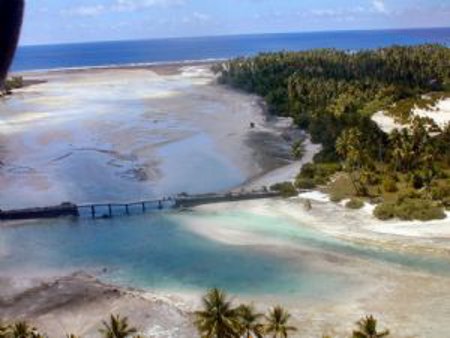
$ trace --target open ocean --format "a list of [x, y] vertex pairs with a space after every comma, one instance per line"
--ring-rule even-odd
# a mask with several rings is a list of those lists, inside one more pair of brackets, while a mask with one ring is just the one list
[[180, 38], [134, 41], [103, 42], [72, 44], [29, 46], [23, 46], [19, 48], [13, 67], [13, 71], [26, 71], [68, 68], [100, 67], [126, 65], [139, 65], [163, 63], [216, 60], [225, 59], [241, 56], [251, 56], [261, 52], [269, 52], [285, 50], [296, 51], [318, 48], [334, 48], [348, 50], [370, 49], [388, 46], [396, 44], [403, 45], [411, 45], [427, 43], [437, 43], [450, 46], [450, 28], [429, 29], [354, 31], [322, 32], [228, 36], [191, 38]]

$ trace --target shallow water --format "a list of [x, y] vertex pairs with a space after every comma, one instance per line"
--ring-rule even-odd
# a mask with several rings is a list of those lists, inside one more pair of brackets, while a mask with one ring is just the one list
[[[253, 97], [214, 86], [214, 76], [207, 67], [184, 67], [176, 73], [159, 75], [149, 70], [108, 70], [72, 73], [55, 73], [38, 75], [49, 82], [25, 88], [7, 99], [0, 101], [0, 183], [2, 190], [0, 197], [0, 208], [5, 209], [52, 205], [67, 201], [79, 204], [94, 202], [128, 202], [178, 194], [182, 192], [195, 193], [215, 192], [234, 187], [244, 182], [251, 174], [232, 156], [251, 149], [241, 142], [228, 153], [222, 148], [227, 139], [241, 137], [247, 132], [249, 123], [245, 120], [260, 114], [260, 109], [254, 106]], [[253, 161], [248, 154], [248, 162]]]
[[[366, 261], [379, 266], [402, 267], [425, 272], [450, 274], [450, 260], [403, 254], [351, 244], [335, 239], [283, 218], [264, 216], [242, 212], [230, 212], [212, 213], [196, 211], [192, 213], [160, 213], [101, 220], [66, 220], [40, 221], [30, 225], [0, 228], [0, 269], [5, 275], [41, 271], [72, 271], [85, 270], [95, 274], [104, 280], [123, 285], [162, 291], [198, 290], [218, 286], [239, 294], [263, 294], [282, 295], [297, 294], [318, 299], [349, 291], [357, 281], [350, 278], [338, 257], [345, 257], [360, 260], [362, 272]], [[207, 224], [229, 232], [239, 231], [244, 235], [254, 236], [255, 240], [253, 244], [234, 245], [208, 238], [197, 233], [193, 227], [197, 224]], [[335, 266], [330, 270], [328, 260], [334, 256]]]

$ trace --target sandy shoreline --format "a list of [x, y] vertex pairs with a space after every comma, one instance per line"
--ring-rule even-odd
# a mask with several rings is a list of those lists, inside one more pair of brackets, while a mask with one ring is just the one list
[[281, 166], [292, 163], [290, 145], [300, 133], [293, 127], [290, 119], [268, 117], [258, 97], [235, 91], [215, 83], [215, 76], [209, 70], [209, 65], [194, 63], [147, 67], [127, 67], [31, 73], [26, 74], [29, 80], [46, 80], [43, 82], [17, 90], [13, 96], [1, 101], [0, 141], [4, 146], [0, 154], [3, 165], [0, 174], [0, 185], [5, 193], [0, 198], [3, 209], [50, 205], [68, 201], [80, 204], [94, 202], [120, 202], [174, 195], [182, 192], [197, 193], [228, 190]]
[[[293, 240], [264, 235], [251, 229], [237, 228], [225, 223], [213, 226], [196, 218], [187, 228], [206, 239], [226, 245], [271, 252], [294, 262], [304, 260], [312, 269], [334, 271], [351, 287], [341, 294], [314, 300], [305, 296], [241, 295], [236, 301], [253, 301], [261, 311], [281, 301], [292, 312], [294, 322], [300, 329], [298, 337], [310, 337], [330, 334], [338, 338], [348, 336], [355, 320], [371, 312], [398, 337], [442, 337], [447, 335], [450, 310], [450, 276], [370, 259], [322, 248], [303, 248]], [[198, 74], [198, 63], [147, 66], [70, 70], [26, 74], [32, 78], [49, 77], [49, 81], [17, 91], [17, 96], [37, 95], [32, 99], [39, 103], [38, 92], [55, 82], [63, 85], [122, 86], [118, 79], [125, 78], [137, 81], [146, 76], [165, 81], [177, 81], [184, 70], [196, 88], [175, 99], [172, 93], [184, 90], [179, 88], [164, 89], [156, 99], [143, 92], [143, 101], [147, 106], [158, 105], [162, 107], [159, 116], [147, 111], [144, 120], [161, 122], [166, 113], [178, 109], [180, 105], [190, 114], [198, 109], [195, 100], [189, 101], [188, 95], [204, 101], [220, 98], [222, 105], [233, 112], [229, 115], [209, 117], [210, 110], [204, 112], [193, 121], [218, 144], [215, 150], [224, 154], [245, 173], [246, 182], [234, 189], [251, 189], [293, 179], [304, 163], [309, 162], [320, 147], [307, 141], [305, 158], [292, 162], [288, 138], [299, 136], [287, 119], [270, 120], [265, 115], [259, 98], [213, 85], [211, 74], [205, 76], [203, 63]], [[0, 276], [0, 319], [27, 319], [54, 338], [71, 331], [84, 337], [94, 337], [101, 322], [110, 312], [128, 316], [146, 337], [196, 337], [191, 314], [199, 305], [200, 292], [166, 292], [159, 290], [134, 290], [107, 284], [87, 273], [66, 274], [62, 271], [56, 276], [32, 276], [23, 270], [19, 276]], [[203, 206], [196, 208], [196, 212], [219, 213], [242, 211], [256, 215], [286, 219], [302, 228], [308, 228], [330, 239], [407, 254], [414, 254], [446, 260], [450, 257], [450, 220], [424, 223], [416, 222], [382, 222], [373, 218], [370, 205], [359, 211], [349, 211], [341, 205], [329, 202], [326, 196], [313, 192], [301, 197], [312, 201], [312, 210], [305, 211], [302, 199], [274, 199]], [[137, 129], [141, 136], [130, 143], [119, 143], [130, 136], [131, 129], [122, 130], [122, 122], [102, 124], [88, 120], [83, 126], [93, 130], [102, 130], [101, 138], [114, 130], [114, 135], [106, 139], [119, 142], [109, 149], [100, 149], [101, 156], [106, 156], [109, 166], [125, 166], [130, 170], [138, 169], [148, 177], [160, 178], [156, 156], [159, 145], [175, 143], [192, 134], [190, 130], [177, 131], [177, 135], [154, 132], [164, 139], [157, 142], [158, 146], [147, 146], [146, 129]], [[45, 161], [34, 167], [23, 164], [37, 160], [32, 157], [17, 160], [13, 177], [19, 177], [18, 185], [30, 184], [36, 191], [51, 191], [52, 182], [40, 172]], [[76, 141], [75, 132], [61, 127], [36, 136], [43, 148], [62, 141], [71, 144]], [[48, 123], [47, 112], [25, 114], [20, 121], [15, 120], [3, 127], [14, 135], [19, 128]], [[53, 168], [72, 155], [56, 147], [47, 159]], [[30, 139], [22, 139], [9, 145], [21, 153], [34, 153], [29, 148]], [[57, 95], [44, 104], [58, 108], [72, 102], [70, 98], [61, 101]], [[18, 186], [9, 186], [11, 200], [21, 197], [12, 193]], [[11, 176], [0, 177], [0, 184], [8, 185]], [[56, 191], [56, 199], [65, 198], [64, 192]], [[174, 114], [175, 120], [186, 118], [181, 114]], [[160, 129], [175, 129], [175, 123]], [[124, 150], [131, 146], [135, 147], [131, 153]], [[6, 166], [13, 155], [7, 154]], [[257, 128], [248, 128], [252, 121]], [[62, 80], [68, 74], [71, 81]]]
[[113, 70], [152, 70], [161, 74], [172, 74], [177, 73], [180, 67], [188, 67], [197, 66], [208, 67], [226, 61], [226, 59], [222, 60], [211, 60], [207, 59], [203, 60], [161, 62], [138, 64], [112, 65], [100, 66], [74, 67], [70, 68], [44, 69], [31, 71], [18, 71], [10, 74], [13, 76], [23, 76], [27, 78], [33, 78], [33, 76], [38, 76], [55, 73], [63, 73], [68, 74], [84, 72], [91, 73], [96, 71]]
[[[356, 319], [369, 313], [373, 314], [398, 337], [441, 337], [446, 335], [448, 315], [450, 311], [450, 275], [446, 272], [441, 274], [394, 264], [318, 247], [314, 249], [305, 249], [289, 239], [265, 236], [244, 227], [227, 223], [210, 225], [209, 221], [194, 217], [188, 228], [211, 241], [216, 241], [228, 246], [243, 246], [251, 250], [264, 250], [293, 261], [302, 260], [320, 270], [336, 272], [347, 286], [340, 293], [311, 298], [304, 295], [239, 295], [234, 302], [253, 302], [261, 312], [275, 304], [282, 303], [293, 313], [293, 322], [301, 329], [296, 337], [304, 338], [329, 334], [339, 338], [347, 337]], [[0, 278], [2, 289], [0, 296], [0, 318], [26, 318], [52, 336], [59, 336], [62, 332], [74, 332], [93, 338], [102, 320], [111, 312], [129, 316], [131, 321], [148, 337], [196, 337], [192, 323], [192, 312], [200, 307], [201, 291], [134, 290], [106, 284], [85, 273], [78, 273], [63, 277], [41, 277], [23, 284], [28, 278], [20, 277], [22, 287], [11, 287], [17, 283], [14, 279]], [[304, 210], [302, 199], [295, 198], [289, 200], [273, 199], [201, 206], [194, 209], [202, 214], [245, 211], [252, 214], [285, 219], [333, 238], [361, 245], [410, 254], [447, 259], [450, 254], [450, 237], [407, 236], [385, 232], [381, 222], [371, 220], [364, 209], [360, 213], [348, 212], [343, 206], [324, 201], [322, 196], [309, 194], [305, 196], [312, 201], [313, 207], [311, 211]], [[434, 250], [437, 243], [441, 250]], [[448, 227], [448, 222], [440, 225]]]

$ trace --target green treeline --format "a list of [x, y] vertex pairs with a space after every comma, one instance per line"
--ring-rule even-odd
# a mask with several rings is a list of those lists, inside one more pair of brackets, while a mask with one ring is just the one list
[[[262, 96], [266, 101], [271, 112], [278, 115], [292, 117], [298, 126], [310, 132], [313, 141], [323, 145], [323, 150], [315, 159], [316, 163], [340, 163], [348, 174], [356, 195], [376, 197], [383, 195], [383, 181], [392, 180], [401, 187], [411, 187], [422, 192], [423, 188], [430, 188], [437, 184], [435, 179], [445, 179], [450, 162], [449, 145], [450, 126], [441, 130], [429, 119], [413, 118], [411, 112], [414, 107], [432, 107], [438, 100], [450, 96], [450, 48], [438, 45], [422, 45], [409, 47], [397, 46], [375, 50], [353, 52], [325, 49], [300, 52], [288, 52], [261, 54], [255, 57], [235, 59], [216, 67], [216, 71], [220, 72], [219, 82]], [[371, 118], [374, 113], [382, 110], [405, 123], [414, 121], [412, 128], [396, 131], [391, 136], [384, 133]], [[308, 185], [307, 175], [299, 175], [303, 185]], [[432, 199], [429, 190], [426, 198]], [[372, 190], [370, 186], [378, 187]]]

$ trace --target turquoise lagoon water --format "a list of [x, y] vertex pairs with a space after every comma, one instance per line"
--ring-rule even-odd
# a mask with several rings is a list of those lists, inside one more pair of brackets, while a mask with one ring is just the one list
[[[387, 265], [398, 265], [421, 271], [444, 274], [450, 274], [450, 260], [408, 255], [351, 244], [335, 239], [282, 218], [270, 217], [241, 212], [201, 213], [203, 212], [186, 213], [160, 213], [100, 220], [75, 220], [65, 219], [37, 222], [32, 225], [6, 227], [0, 229], [0, 271], [6, 274], [16, 271], [75, 271], [84, 270], [94, 273], [104, 280], [126, 286], [155, 290], [173, 291], [186, 290], [203, 290], [210, 287], [221, 287], [238, 294], [302, 294], [313, 297], [324, 297], [328, 294], [351, 287], [351, 281], [337, 270], [320, 269], [320, 263], [312, 266], [302, 252], [322, 252], [344, 254], [349, 257], [361, 258]], [[231, 230], [240, 230], [266, 239], [283, 241], [296, 250], [271, 250], [266, 246], [232, 245], [209, 239], [192, 231], [191, 226], [197, 221], [215, 226], [223, 226]]]

